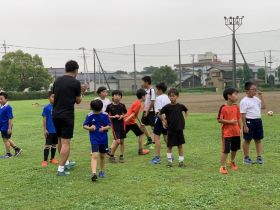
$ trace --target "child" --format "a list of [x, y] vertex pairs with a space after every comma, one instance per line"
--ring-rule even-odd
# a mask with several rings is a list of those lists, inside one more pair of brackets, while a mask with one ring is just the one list
[[[254, 139], [256, 147], [257, 155], [257, 159], [256, 161], [259, 165], [264, 163], [262, 155], [262, 146], [261, 141], [264, 137], [263, 130], [263, 126], [261, 116], [261, 109], [265, 109], [265, 105], [263, 97], [262, 92], [258, 91], [256, 85], [252, 82], [246, 82], [245, 85], [246, 96], [241, 100], [240, 105], [240, 109], [242, 116], [244, 140], [243, 146], [244, 158], [244, 164], [249, 164], [249, 165], [254, 163], [249, 156], [249, 146], [252, 139]], [[258, 97], [255, 96], [258, 95]]]
[[173, 88], [171, 88], [168, 92], [168, 96], [171, 102], [172, 103], [168, 104], [161, 109], [160, 113], [160, 117], [163, 122], [163, 127], [168, 129], [166, 130], [168, 130], [167, 136], [168, 134], [167, 141], [167, 154], [168, 166], [171, 167], [173, 166], [173, 160], [172, 149], [175, 145], [176, 146], [178, 147], [179, 159], [179, 167], [183, 167], [185, 166], [184, 161], [184, 157], [183, 144], [185, 144], [184, 134], [183, 131], [185, 127], [185, 117], [187, 116], [187, 112], [188, 110], [186, 106], [177, 102], [177, 98], [179, 97], [179, 93], [177, 89]]
[[108, 92], [106, 88], [107, 87], [102, 86], [97, 89], [97, 93], [99, 97], [98, 97], [94, 99], [98, 99], [102, 101], [103, 105], [102, 112], [105, 112], [108, 105], [111, 103], [109, 99], [107, 98], [106, 98], [108, 94]]
[[235, 160], [236, 153], [240, 148], [240, 136], [241, 120], [241, 116], [239, 107], [235, 104], [239, 98], [237, 97], [238, 91], [234, 88], [228, 88], [223, 91], [223, 96], [227, 103], [221, 106], [217, 118], [218, 122], [222, 124], [222, 143], [221, 166], [219, 170], [221, 174], [228, 174], [228, 171], [226, 167], [226, 160], [229, 153], [231, 152], [231, 158], [230, 165], [233, 170], [238, 170]]
[[42, 114], [43, 120], [43, 130], [46, 141], [44, 151], [44, 159], [41, 164], [42, 167], [46, 167], [48, 164], [47, 160], [48, 160], [49, 152], [51, 149], [51, 154], [50, 163], [54, 164], [58, 164], [58, 161], [54, 158], [55, 156], [56, 151], [56, 147], [58, 143], [58, 139], [54, 125], [52, 117], [53, 104], [54, 100], [54, 94], [51, 92], [48, 93], [48, 98], [50, 103], [44, 107]]
[[102, 112], [102, 110], [103, 104], [101, 100], [97, 99], [92, 101], [91, 100], [90, 106], [93, 112], [89, 113], [86, 118], [83, 124], [83, 128], [89, 131], [91, 145], [92, 153], [91, 164], [92, 174], [91, 179], [93, 182], [97, 180], [97, 177], [96, 172], [98, 155], [99, 153], [100, 159], [100, 166], [99, 177], [104, 179], [105, 175], [105, 158], [108, 145], [108, 131], [110, 128], [110, 121], [108, 115]]
[[123, 163], [124, 161], [124, 140], [126, 136], [124, 125], [124, 121], [123, 119], [125, 115], [127, 112], [125, 105], [121, 103], [120, 102], [122, 98], [122, 92], [119, 90], [114, 90], [112, 93], [112, 103], [107, 106], [106, 112], [108, 113], [109, 117], [111, 120], [112, 127], [112, 131], [114, 138], [114, 140], [111, 146], [110, 159], [109, 157], [110, 162], [115, 163], [116, 163], [116, 160], [114, 156], [115, 152], [119, 145], [120, 145], [120, 153], [119, 162]]
[[12, 141], [11, 138], [13, 126], [13, 121], [12, 123], [13, 118], [13, 114], [12, 107], [9, 105], [8, 100], [8, 94], [4, 92], [0, 92], [0, 129], [3, 140], [6, 150], [6, 155], [3, 156], [3, 158], [8, 158], [12, 157], [12, 155], [10, 151], [10, 147], [14, 147], [13, 148], [15, 152], [14, 156], [16, 156], [16, 157], [20, 155], [22, 151], [19, 147], [16, 146], [15, 142]]
[[161, 162], [160, 155], [160, 135], [163, 134], [164, 140], [166, 144], [167, 142], [167, 129], [163, 128], [162, 122], [160, 118], [159, 117], [160, 110], [166, 105], [170, 103], [170, 99], [168, 97], [165, 93], [167, 89], [167, 86], [164, 84], [166, 83], [160, 83], [156, 85], [157, 95], [155, 103], [156, 118], [155, 123], [153, 134], [154, 134], [154, 138], [156, 149], [156, 155], [151, 161], [152, 164], [158, 164]]
[[143, 149], [143, 142], [144, 134], [142, 130], [139, 127], [136, 122], [136, 118], [142, 127], [144, 126], [141, 122], [138, 117], [139, 112], [141, 108], [141, 103], [145, 101], [146, 96], [146, 92], [144, 89], [140, 89], [136, 91], [137, 100], [133, 102], [129, 109], [125, 118], [126, 134], [127, 134], [131, 129], [138, 138], [139, 147], [138, 154], [141, 155], [145, 155], [149, 153], [149, 150]]

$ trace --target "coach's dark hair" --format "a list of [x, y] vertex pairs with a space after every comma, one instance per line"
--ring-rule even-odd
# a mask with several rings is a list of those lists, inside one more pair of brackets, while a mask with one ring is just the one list
[[48, 98], [50, 98], [52, 94], [55, 94], [51, 91], [49, 91], [48, 94]]
[[228, 95], [232, 95], [234, 93], [238, 93], [238, 90], [232, 87], [228, 88], [226, 88], [223, 92], [223, 96], [225, 100], [228, 100]]
[[90, 106], [92, 110], [98, 112], [102, 110], [103, 106], [103, 104], [101, 100], [97, 99], [96, 99], [92, 101], [91, 100]]
[[157, 89], [162, 90], [162, 92], [166, 92], [167, 88], [167, 86], [163, 81], [162, 83], [158, 83], [156, 86]]
[[252, 87], [250, 86], [256, 85], [254, 82], [248, 81], [246, 83], [245, 81], [244, 88], [246, 90], [248, 90]]
[[73, 72], [79, 69], [79, 66], [77, 62], [73, 60], [68, 61], [65, 65], [65, 71], [68, 72]]
[[145, 90], [143, 89], [138, 89], [136, 93], [137, 98], [140, 99], [147, 94]]
[[118, 95], [122, 97], [122, 91], [118, 90], [114, 90], [113, 92], [112, 90], [112, 98], [114, 95]]
[[150, 76], [144, 76], [142, 79], [142, 81], [146, 82], [150, 85], [152, 83], [151, 78]]
[[179, 91], [175, 88], [170, 88], [168, 92], [168, 96], [171, 96], [169, 95], [173, 94], [177, 96], [179, 96]]
[[97, 94], [99, 95], [102, 91], [107, 90], [107, 88], [103, 86], [99, 87], [97, 90]]
[[8, 94], [5, 92], [0, 92], [0, 96], [2, 96], [6, 99], [8, 99]]

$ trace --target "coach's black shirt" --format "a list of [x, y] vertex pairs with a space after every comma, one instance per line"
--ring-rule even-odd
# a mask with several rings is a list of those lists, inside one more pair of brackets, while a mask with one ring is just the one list
[[66, 75], [65, 75], [56, 79], [56, 80], [53, 85], [54, 101], [53, 110], [53, 114], [51, 115], [55, 118], [74, 118], [74, 106], [76, 102], [76, 97], [79, 97], [81, 94], [81, 86], [80, 82], [73, 77]]

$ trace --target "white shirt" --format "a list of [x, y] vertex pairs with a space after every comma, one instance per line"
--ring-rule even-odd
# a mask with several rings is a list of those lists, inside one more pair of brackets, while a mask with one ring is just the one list
[[108, 98], [102, 99], [99, 97], [98, 97], [94, 99], [98, 99], [102, 101], [103, 105], [102, 112], [105, 112], [107, 108], [108, 105], [112, 103], [111, 102]]
[[[155, 89], [151, 88], [147, 89], [146, 88], [146, 93], [147, 93], [145, 102], [144, 111], [145, 111], [149, 110], [149, 109], [151, 102], [151, 101], [155, 101], [156, 99]], [[149, 111], [153, 111], [153, 109], [152, 109]]]
[[241, 114], [246, 114], [246, 118], [249, 119], [260, 119], [261, 117], [261, 101], [258, 97], [254, 96], [253, 98], [250, 98], [246, 96], [241, 100], [240, 105], [240, 110]]
[[157, 96], [157, 97], [155, 101], [155, 111], [156, 113], [160, 111], [164, 106], [170, 103], [171, 103], [171, 102], [167, 95], [165, 94], [164, 94]]

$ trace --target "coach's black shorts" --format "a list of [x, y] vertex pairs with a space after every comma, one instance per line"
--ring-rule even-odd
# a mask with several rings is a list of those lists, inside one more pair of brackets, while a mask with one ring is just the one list
[[55, 127], [58, 139], [59, 138], [69, 139], [73, 138], [74, 124], [74, 119], [72, 118], [53, 118], [53, 120]]
[[154, 128], [153, 133], [156, 135], [160, 136], [161, 134], [166, 135], [167, 135], [167, 129], [164, 128], [162, 122], [159, 117], [156, 117]]
[[112, 130], [113, 136], [115, 140], [121, 139], [125, 139], [126, 137], [126, 132], [124, 126], [124, 122], [122, 121], [118, 121], [116, 122], [112, 122]]
[[49, 133], [47, 136], [46, 141], [46, 145], [51, 145], [58, 144], [58, 138], [56, 133]]
[[11, 134], [7, 134], [9, 133], [6, 131], [1, 131], [1, 135], [3, 139], [10, 139], [11, 138]]
[[223, 138], [222, 143], [222, 148], [223, 146], [222, 152], [228, 154], [226, 153], [230, 153], [230, 151], [234, 151], [235, 152], [240, 149], [240, 136], [236, 136], [234, 137], [227, 137]]
[[133, 131], [136, 136], [140, 136], [144, 134], [142, 130], [139, 128], [138, 124], [134, 123], [136, 124], [126, 125], [126, 135], [131, 129]]
[[167, 147], [179, 146], [183, 144], [185, 144], [185, 140], [183, 130], [178, 130], [180, 131], [168, 131], [167, 138]]
[[143, 112], [143, 115], [141, 121], [144, 125], [148, 126], [152, 126], [153, 127], [155, 123], [155, 116], [156, 116], [154, 111], [149, 111], [147, 116], [146, 117], [144, 116], [145, 112]]
[[243, 133], [244, 139], [247, 141], [251, 141], [252, 139], [257, 140], [262, 140], [264, 137], [263, 127], [262, 120], [260, 119], [246, 119], [246, 123], [249, 129], [249, 132], [247, 133]]

